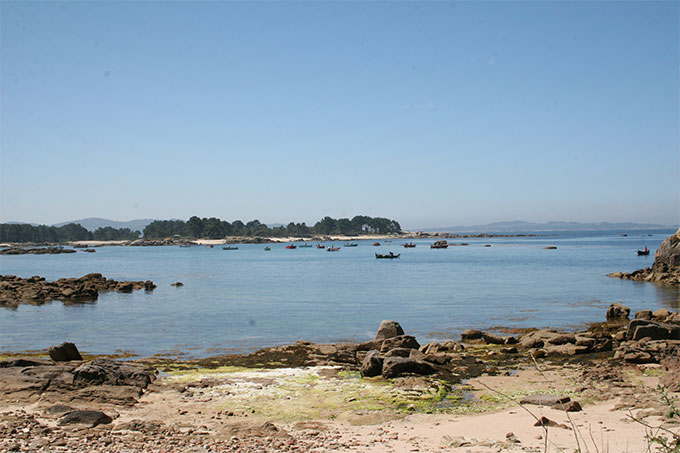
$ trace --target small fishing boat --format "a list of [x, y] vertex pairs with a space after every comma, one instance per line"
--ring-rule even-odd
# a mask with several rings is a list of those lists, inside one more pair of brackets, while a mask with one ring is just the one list
[[311, 244], [307, 244], [305, 243], [298, 246], [300, 248], [311, 248], [312, 246]]
[[404, 243], [403, 246], [405, 248], [415, 248], [416, 246], [417, 245], [412, 242], [408, 242], [410, 243]]
[[284, 248], [289, 249], [296, 249], [297, 247], [296, 245], [292, 244], [290, 245], [288, 245]]
[[388, 254], [380, 254], [376, 253], [375, 255], [376, 259], [395, 259], [400, 257], [400, 254], [393, 254], [393, 252], [389, 252]]
[[436, 242], [429, 247], [432, 249], [446, 249], [449, 245], [446, 240], [445, 240], [436, 241]]
[[264, 251], [270, 251], [271, 249], [269, 246], [265, 246], [264, 249]]
[[238, 247], [230, 246], [232, 245], [228, 245], [221, 248], [224, 250], [238, 250]]
[[344, 244], [344, 247], [357, 247], [358, 245], [359, 244], [349, 242]]
[[330, 252], [340, 251], [340, 247], [337, 247], [329, 246], [326, 250]]
[[645, 256], [650, 254], [650, 250], [645, 246], [644, 250], [637, 250], [637, 255], [640, 256]]
[[317, 244], [316, 247], [318, 249], [325, 249], [325, 246], [322, 244]]

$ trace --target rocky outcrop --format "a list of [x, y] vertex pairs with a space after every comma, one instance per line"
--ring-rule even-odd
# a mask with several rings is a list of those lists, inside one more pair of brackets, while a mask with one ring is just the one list
[[624, 320], [628, 319], [630, 312], [630, 308], [622, 305], [618, 303], [614, 303], [609, 306], [607, 311], [606, 316], [607, 321], [616, 320]]
[[28, 248], [15, 247], [11, 247], [1, 250], [0, 251], [0, 255], [14, 255], [35, 254], [39, 255], [46, 254], [61, 254], [76, 253], [77, 251], [73, 249], [68, 248], [52, 247]]
[[82, 361], [83, 359], [77, 348], [74, 343], [65, 342], [58, 346], [52, 346], [48, 349], [48, 353], [51, 359], [56, 362], [77, 361]]
[[155, 378], [155, 373], [144, 366], [128, 362], [121, 362], [109, 359], [97, 359], [91, 362], [55, 362], [37, 359], [14, 359], [0, 361], [0, 400], [24, 402], [32, 402], [39, 401], [65, 404], [70, 404], [74, 402], [110, 404], [129, 406], [134, 405], [143, 392]]
[[383, 320], [380, 325], [378, 331], [376, 335], [375, 340], [382, 340], [402, 335], [404, 335], [404, 331], [398, 322], [390, 320]]
[[96, 300], [100, 292], [112, 291], [125, 292], [141, 289], [152, 291], [156, 286], [151, 280], [143, 281], [121, 282], [103, 277], [101, 273], [92, 273], [79, 278], [63, 278], [53, 282], [46, 281], [44, 277], [35, 276], [28, 278], [23, 278], [11, 275], [0, 275], [0, 306], [15, 308], [21, 303], [40, 305], [52, 300], [60, 300], [66, 302], [79, 302]]
[[664, 240], [655, 254], [654, 264], [648, 268], [638, 270], [631, 273], [616, 272], [607, 275], [611, 277], [641, 281], [658, 282], [677, 285], [680, 284], [680, 228], [676, 233]]

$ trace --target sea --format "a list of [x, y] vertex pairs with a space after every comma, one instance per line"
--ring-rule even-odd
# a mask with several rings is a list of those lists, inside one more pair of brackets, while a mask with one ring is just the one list
[[[468, 243], [443, 249], [430, 249], [433, 239], [414, 240], [415, 248], [403, 248], [401, 238], [389, 241], [356, 240], [357, 247], [344, 247], [344, 242], [323, 242], [340, 247], [337, 253], [310, 247], [286, 250], [285, 244], [270, 244], [271, 250], [266, 252], [263, 245], [239, 244], [237, 250], [222, 250], [222, 246], [162, 247], [99, 247], [94, 253], [0, 256], [0, 273], [29, 277], [37, 274], [51, 280], [96, 272], [117, 280], [153, 280], [158, 286], [153, 292], [103, 293], [94, 302], [69, 304], [55, 301], [38, 306], [22, 304], [16, 309], [0, 308], [0, 353], [42, 350], [65, 341], [74, 342], [82, 352], [93, 354], [128, 354], [143, 357], [197, 358], [223, 354], [249, 352], [265, 347], [294, 343], [298, 339], [317, 343], [372, 340], [382, 319], [398, 320], [407, 334], [416, 336], [420, 343], [459, 338], [461, 330], [542, 327], [574, 330], [604, 319], [607, 307], [615, 301], [630, 307], [633, 312], [643, 309], [680, 309], [680, 288], [670, 286], [609, 278], [607, 273], [651, 267], [657, 247], [675, 230], [541, 232], [539, 236], [449, 239], [449, 243]], [[398, 259], [376, 259], [375, 253], [401, 254]], [[636, 251], [646, 246], [653, 252], [648, 256], [638, 256]], [[179, 280], [184, 287], [170, 286]]]

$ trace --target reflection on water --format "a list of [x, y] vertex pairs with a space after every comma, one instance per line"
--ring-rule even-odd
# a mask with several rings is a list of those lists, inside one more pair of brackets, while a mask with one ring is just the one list
[[660, 284], [654, 284], [657, 299], [670, 309], [673, 310], [680, 310], [680, 286], [676, 286]]

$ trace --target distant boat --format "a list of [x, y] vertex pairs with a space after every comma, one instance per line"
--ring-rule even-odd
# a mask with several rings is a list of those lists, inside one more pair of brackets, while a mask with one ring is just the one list
[[269, 246], [265, 246], [264, 249], [264, 251], [270, 251], [271, 249]]
[[436, 242], [429, 247], [432, 249], [446, 249], [449, 245], [446, 240], [445, 240], [436, 241]]
[[416, 246], [417, 245], [412, 242], [408, 242], [410, 243], [404, 243], [403, 246], [405, 248], [415, 248]]
[[307, 244], [305, 243], [298, 246], [300, 248], [311, 248], [312, 246], [311, 244]]
[[289, 249], [296, 249], [297, 247], [296, 245], [292, 244], [290, 245], [288, 245], [284, 248]]
[[209, 248], [214, 248], [213, 244], [206, 244], [206, 247]]
[[330, 252], [340, 251], [340, 247], [335, 247], [329, 246], [326, 250]]
[[182, 248], [187, 248], [192, 246], [189, 244], [180, 244], [179, 247]]
[[322, 244], [317, 244], [316, 247], [318, 249], [325, 249], [325, 246]]
[[230, 246], [232, 245], [228, 245], [221, 248], [224, 250], [238, 250], [238, 247]]
[[644, 250], [637, 250], [637, 255], [640, 256], [645, 256], [650, 254], [650, 250], [645, 246]]
[[358, 244], [349, 242], [344, 244], [344, 247], [357, 247]]
[[389, 254], [380, 254], [376, 253], [375, 255], [376, 259], [395, 259], [400, 257], [400, 254], [398, 254], [394, 255], [393, 252], [389, 252]]

